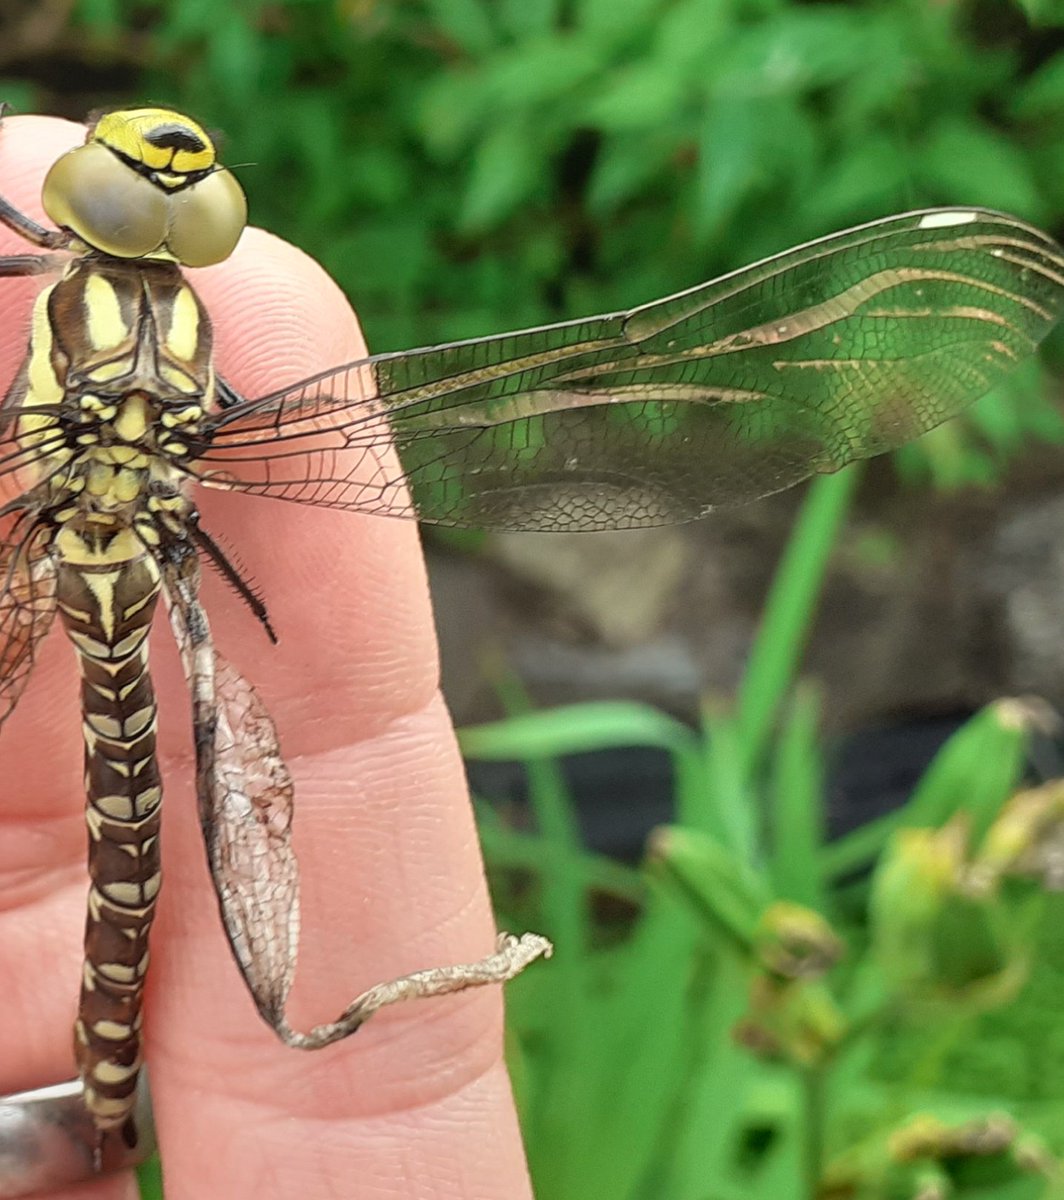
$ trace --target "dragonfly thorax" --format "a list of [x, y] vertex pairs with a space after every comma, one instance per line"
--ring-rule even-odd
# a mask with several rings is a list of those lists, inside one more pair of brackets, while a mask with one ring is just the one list
[[61, 279], [37, 298], [26, 370], [27, 390], [16, 428], [24, 448], [39, 451], [44, 504], [60, 518], [112, 515], [121, 523], [132, 523], [151, 495], [176, 494], [191, 440], [197, 435], [214, 394], [210, 322], [177, 265], [133, 263], [92, 255], [73, 260]]

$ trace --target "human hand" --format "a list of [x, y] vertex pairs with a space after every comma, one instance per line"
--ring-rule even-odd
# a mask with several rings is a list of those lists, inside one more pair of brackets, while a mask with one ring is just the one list
[[[492, 924], [459, 756], [438, 685], [435, 638], [415, 526], [213, 491], [199, 497], [203, 526], [229, 546], [266, 602], [281, 644], [272, 648], [255, 620], [219, 579], [207, 571], [203, 596], [219, 649], [257, 686], [281, 733], [283, 754], [296, 778], [295, 843], [302, 869], [304, 947], [289, 1016], [298, 1029], [332, 1017], [363, 988], [419, 968], [478, 959], [492, 946]], [[381, 1013], [353, 1040], [308, 1056], [283, 1047], [257, 1016], [228, 950], [208, 874], [196, 812], [187, 692], [175, 650], [165, 632], [153, 648], [164, 790], [164, 879], [148, 977], [145, 1045], [168, 1200], [194, 1196], [256, 1197], [463, 1198], [517, 1200], [530, 1194], [501, 1049], [501, 996], [493, 987]], [[86, 886], [79, 708], [73, 655], [60, 632], [51, 632], [19, 707], [0, 733], [0, 1005], [0, 1090], [5, 1093], [70, 1077]], [[257, 396], [366, 353], [357, 322], [337, 287], [302, 253], [259, 230], [249, 230], [231, 261], [190, 275], [215, 322], [218, 369], [243, 395]], [[44, 118], [7, 118], [0, 133], [0, 194], [41, 220], [40, 179], [55, 157], [84, 138], [79, 126]], [[0, 351], [4, 386], [25, 354], [28, 304], [42, 280], [4, 279]], [[128, 1175], [89, 1185], [93, 1197], [118, 1198], [137, 1194]], [[0, 230], [0, 253], [26, 253], [17, 236]], [[84, 1184], [53, 1196], [88, 1196]]]

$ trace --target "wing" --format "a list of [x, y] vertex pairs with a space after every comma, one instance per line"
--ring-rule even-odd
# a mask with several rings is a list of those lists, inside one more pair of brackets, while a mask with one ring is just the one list
[[704, 285], [626, 312], [359, 361], [218, 414], [193, 448], [194, 473], [208, 484], [332, 507], [476, 527], [577, 530], [660, 524], [699, 517], [717, 506], [740, 504], [901, 445], [961, 411], [1034, 350], [1064, 308], [1064, 253], [1044, 234], [1014, 218], [982, 210], [925, 210], [865, 225], [794, 249]]
[[37, 645], [50, 629], [56, 610], [55, 569], [50, 552], [50, 535], [47, 529], [31, 525], [28, 530], [17, 529], [6, 542], [0, 542], [0, 727], [12, 712], [26, 684], [35, 659]]
[[286, 1044], [303, 1049], [317, 1049], [353, 1034], [376, 1010], [403, 1000], [448, 993], [509, 980], [536, 958], [551, 953], [551, 944], [534, 933], [517, 938], [501, 934], [494, 953], [474, 963], [426, 970], [372, 987], [353, 1001], [335, 1020], [302, 1033], [288, 1025], [285, 1009], [295, 971], [299, 939], [299, 870], [291, 842], [293, 786], [281, 755], [274, 724], [253, 687], [213, 649], [206, 617], [198, 600], [199, 566], [194, 550], [189, 544], [164, 557], [164, 586], [172, 624], [192, 694], [196, 752], [199, 813], [207, 847], [208, 860], [230, 946], [259, 1012]]
[[281, 758], [274, 725], [252, 686], [214, 650], [205, 613], [199, 602], [199, 563], [191, 547], [163, 559], [164, 588], [171, 622], [191, 691], [197, 760], [197, 796], [210, 867], [225, 928], [234, 955], [261, 1014], [272, 1024], [282, 1019], [295, 968], [299, 931], [299, 877], [290, 837], [293, 801], [292, 781]]

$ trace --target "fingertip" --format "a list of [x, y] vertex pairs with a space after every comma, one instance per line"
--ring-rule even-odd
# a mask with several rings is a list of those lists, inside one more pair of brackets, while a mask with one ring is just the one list
[[[30, 115], [4, 116], [0, 131], [0, 194], [21, 210], [41, 221], [47, 221], [41, 202], [41, 186], [45, 175], [56, 159], [84, 140], [85, 126], [57, 117]], [[24, 250], [27, 244], [15, 233], [6, 229], [0, 230], [0, 252], [10, 253], [13, 249]]]
[[263, 395], [321, 371], [365, 357], [368, 352], [359, 322], [345, 294], [317, 261], [295, 246], [262, 229], [249, 226], [232, 256], [222, 264], [189, 274], [213, 318], [220, 372], [247, 396]]

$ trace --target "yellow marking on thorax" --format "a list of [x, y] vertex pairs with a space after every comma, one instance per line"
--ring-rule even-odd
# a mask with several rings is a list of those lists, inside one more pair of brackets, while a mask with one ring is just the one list
[[123, 402], [113, 422], [114, 431], [122, 441], [132, 444], [139, 442], [144, 438], [149, 427], [149, 419], [151, 415], [147, 399], [142, 393], [134, 393]]
[[[17, 436], [20, 447], [28, 451], [45, 444], [56, 442], [58, 423], [55, 411], [33, 412], [35, 408], [53, 409], [61, 403], [64, 394], [52, 364], [53, 335], [48, 313], [48, 300], [53, 287], [49, 287], [38, 296], [33, 308], [30, 344], [26, 377], [26, 393], [19, 408]], [[53, 465], [71, 457], [73, 452], [65, 448], [56, 448], [45, 460]]]
[[87, 333], [93, 348], [101, 352], [115, 349], [128, 339], [130, 330], [123, 317], [119, 298], [112, 284], [101, 275], [89, 274], [84, 284], [84, 300]]
[[88, 379], [96, 383], [106, 383], [128, 372], [129, 368], [128, 361], [118, 360], [101, 364], [91, 370], [87, 375]]
[[30, 394], [25, 403], [37, 405], [56, 405], [63, 397], [63, 390], [57, 379], [52, 365], [53, 333], [48, 311], [48, 302], [55, 284], [41, 292], [35, 303], [32, 315], [28, 380]]
[[125, 446], [113, 445], [108, 447], [102, 447], [88, 452], [88, 456], [98, 462], [119, 466], [128, 466], [132, 468], [147, 469], [151, 463], [151, 458], [133, 446]]
[[200, 318], [198, 305], [191, 289], [183, 286], [174, 297], [171, 308], [170, 326], [167, 332], [165, 342], [167, 350], [179, 361], [190, 362], [194, 359], [198, 348]]

